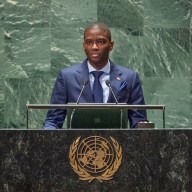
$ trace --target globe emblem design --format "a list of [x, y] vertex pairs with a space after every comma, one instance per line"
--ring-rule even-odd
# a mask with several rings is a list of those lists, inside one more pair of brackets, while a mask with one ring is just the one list
[[78, 160], [78, 164], [84, 169], [88, 172], [94, 174], [103, 172], [107, 169], [113, 164], [114, 160], [114, 150], [112, 146], [105, 138], [98, 136], [92, 136], [82, 140], [82, 141], [79, 145], [77, 151], [76, 156]]

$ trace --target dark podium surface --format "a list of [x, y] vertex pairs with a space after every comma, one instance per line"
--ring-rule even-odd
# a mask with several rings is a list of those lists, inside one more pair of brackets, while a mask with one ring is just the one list
[[[192, 191], [192, 129], [176, 129], [152, 130], [146, 129], [140, 130], [135, 130], [0, 130], [0, 191], [19, 192], [98, 192], [126, 192], [130, 191], [137, 192], [188, 192]], [[84, 180], [80, 180], [78, 175], [74, 170], [70, 163], [69, 153], [71, 149], [76, 143], [79, 148], [79, 141], [84, 142], [84, 147], [91, 147], [82, 139], [91, 138], [101, 138], [105, 139], [110, 142], [114, 139], [122, 149], [122, 160], [118, 169], [112, 167], [112, 169], [116, 169], [112, 179], [106, 180], [93, 179], [92, 181]], [[107, 142], [103, 142], [104, 145], [108, 145]]]

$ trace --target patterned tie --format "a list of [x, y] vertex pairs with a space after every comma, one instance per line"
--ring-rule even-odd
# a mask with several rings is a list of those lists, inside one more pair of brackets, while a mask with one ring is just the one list
[[95, 79], [94, 81], [93, 88], [93, 95], [95, 103], [103, 103], [103, 90], [99, 80], [100, 76], [105, 72], [101, 71], [93, 71], [90, 73], [92, 73]]

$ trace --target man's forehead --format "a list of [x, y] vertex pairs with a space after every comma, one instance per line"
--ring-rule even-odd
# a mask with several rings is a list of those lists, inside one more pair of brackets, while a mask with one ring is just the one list
[[85, 33], [88, 32], [104, 32], [108, 33], [109, 32], [105, 29], [101, 27], [92, 27], [87, 29], [86, 28]]
[[104, 30], [106, 29], [98, 28], [89, 28], [91, 29], [88, 29], [85, 31], [85, 35], [86, 37], [91, 35], [102, 36], [100, 37], [104, 36], [102, 37], [107, 36], [109, 35], [108, 31]]

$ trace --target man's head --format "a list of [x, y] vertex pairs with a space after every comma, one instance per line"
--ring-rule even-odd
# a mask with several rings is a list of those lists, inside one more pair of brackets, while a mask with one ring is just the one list
[[111, 33], [109, 27], [105, 24], [100, 22], [96, 22], [91, 24], [85, 29], [84, 34], [84, 42], [83, 44], [84, 50], [91, 65], [98, 70], [102, 68], [106, 65], [109, 58], [109, 52], [112, 51], [114, 43], [111, 40]]

